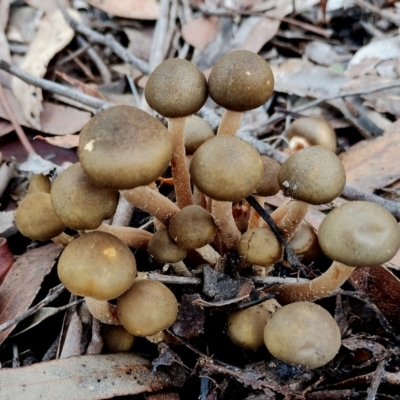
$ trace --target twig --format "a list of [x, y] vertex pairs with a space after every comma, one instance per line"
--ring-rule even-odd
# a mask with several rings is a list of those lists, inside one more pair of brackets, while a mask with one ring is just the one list
[[36, 77], [3, 60], [0, 60], [0, 69], [5, 71], [19, 78], [25, 82], [54, 94], [57, 94], [74, 100], [93, 108], [98, 111], [110, 107], [112, 104], [81, 92], [75, 89], [63, 86], [63, 85], [44, 79]]
[[5, 110], [8, 117], [14, 128], [21, 143], [26, 151], [28, 155], [36, 153], [33, 147], [29, 141], [24, 131], [21, 126], [16, 119], [12, 110], [8, 103], [2, 83], [0, 81], [0, 100]]
[[2, 196], [4, 192], [7, 187], [10, 180], [14, 172], [16, 165], [17, 164], [16, 159], [13, 158], [8, 164], [8, 162], [4, 162], [0, 167], [0, 197]]
[[[325, 102], [336, 99], [341, 98], [353, 96], [365, 95], [374, 93], [380, 91], [394, 88], [400, 86], [400, 80], [395, 80], [391, 82], [371, 87], [364, 89], [359, 90], [345, 91], [332, 95], [323, 96], [307, 103], [294, 108], [295, 109], [290, 110], [291, 113], [299, 113], [304, 110], [318, 105]], [[279, 113], [274, 115], [265, 123], [269, 125], [275, 123], [286, 116], [283, 114]]]
[[196, 285], [201, 284], [202, 280], [199, 278], [193, 277], [173, 276], [160, 274], [158, 273], [151, 272], [147, 274], [149, 279], [158, 281], [167, 284], [191, 285]]
[[108, 47], [122, 60], [146, 75], [149, 75], [151, 71], [149, 65], [144, 61], [136, 57], [131, 54], [119, 43], [110, 35], [105, 36], [87, 27], [83, 24], [75, 20], [70, 16], [61, 3], [60, 0], [57, 0], [58, 5], [64, 17], [67, 22], [71, 27], [75, 31], [83, 35], [87, 38], [89, 42], [96, 43], [104, 45]]
[[48, 304], [58, 297], [65, 289], [64, 285], [61, 284], [51, 289], [50, 288], [48, 295], [41, 301], [33, 307], [27, 310], [27, 311], [11, 320], [4, 323], [0, 325], [0, 333], [12, 326], [17, 324], [36, 312], [40, 309]]
[[287, 260], [291, 266], [299, 270], [307, 276], [307, 274], [303, 265], [298, 259], [296, 255], [290, 247], [287, 242], [282, 235], [279, 230], [275, 223], [271, 217], [265, 210], [255, 199], [253, 196], [247, 196], [246, 200], [257, 212], [267, 223], [279, 242], [283, 245], [286, 253]]
[[384, 359], [379, 362], [377, 367], [375, 371], [373, 379], [367, 392], [367, 396], [366, 400], [375, 400], [378, 388], [381, 382], [383, 375], [385, 371], [386, 359]]

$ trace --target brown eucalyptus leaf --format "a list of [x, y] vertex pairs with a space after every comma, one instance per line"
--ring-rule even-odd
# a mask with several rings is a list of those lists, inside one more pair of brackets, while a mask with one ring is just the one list
[[75, 148], [79, 146], [79, 135], [68, 135], [52, 137], [44, 137], [40, 135], [38, 135], [33, 138], [36, 140], [41, 140], [46, 142], [54, 146], [61, 147], [69, 149], [71, 148]]
[[207, 17], [201, 16], [191, 20], [184, 24], [182, 28], [182, 36], [184, 40], [195, 48], [201, 50], [209, 43], [214, 39], [217, 34], [218, 28], [218, 18], [214, 17]]
[[121, 0], [117, 1], [111, 0], [86, 0], [89, 4], [105, 12], [119, 17], [137, 19], [154, 20], [158, 18], [159, 12], [159, 3], [155, 0]]
[[118, 396], [131, 395], [176, 387], [182, 385], [185, 379], [182, 369], [175, 367], [173, 374], [161, 371], [152, 372], [152, 366], [149, 360], [132, 354], [118, 353], [119, 354], [81, 356], [44, 362], [21, 368], [0, 370], [0, 384], [2, 400], [33, 399], [52, 400], [57, 399], [92, 400], [112, 398]]
[[[38, 292], [41, 284], [45, 276], [50, 272], [53, 267], [55, 260], [59, 255], [63, 247], [52, 242], [51, 244], [28, 251], [21, 256], [14, 263], [0, 288], [0, 325], [18, 316], [26, 311]], [[15, 327], [15, 325], [0, 333], [0, 344], [5, 340], [10, 333]]]
[[6, 275], [14, 262], [13, 254], [12, 254], [8, 245], [7, 239], [3, 238], [0, 237], [0, 286], [3, 281]]

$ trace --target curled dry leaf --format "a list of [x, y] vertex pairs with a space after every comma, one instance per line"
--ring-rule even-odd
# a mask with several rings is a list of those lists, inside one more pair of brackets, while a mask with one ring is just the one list
[[[28, 251], [21, 256], [13, 265], [0, 288], [0, 325], [16, 317], [26, 311], [38, 292], [41, 284], [44, 278], [51, 270], [56, 259], [62, 250], [62, 246], [53, 243], [33, 250]], [[15, 325], [0, 333], [0, 344], [5, 340], [10, 333], [15, 327]]]
[[41, 140], [46, 142], [52, 145], [69, 149], [71, 148], [75, 148], [79, 146], [79, 135], [69, 135], [54, 137], [44, 137], [39, 135], [34, 137], [35, 140]]
[[[61, 12], [59, 10], [50, 15], [45, 15], [40, 22], [36, 34], [20, 67], [25, 71], [37, 77], [43, 78], [48, 64], [55, 54], [65, 47], [72, 39], [74, 35], [74, 31], [65, 20]], [[42, 90], [26, 83], [15, 77], [12, 77], [12, 90], [22, 107], [24, 117], [29, 122], [30, 126], [38, 130], [41, 129], [40, 115], [42, 111]], [[70, 10], [71, 15], [76, 19], [79, 19], [79, 15], [75, 10]]]
[[159, 370], [152, 372], [151, 362], [144, 358], [129, 353], [119, 353], [117, 354], [80, 356], [40, 363], [21, 368], [0, 370], [0, 383], [2, 400], [11, 400], [27, 398], [39, 398], [43, 400], [68, 399], [72, 396], [76, 400], [92, 400], [112, 398], [119, 396], [130, 395], [161, 390], [181, 386], [184, 382], [185, 376], [183, 370], [177, 366], [169, 369], [170, 374]]
[[157, 1], [153, 0], [121, 0], [117, 1], [111, 0], [86, 0], [89, 4], [105, 12], [119, 17], [137, 19], [154, 20], [158, 18], [159, 12], [159, 5]]

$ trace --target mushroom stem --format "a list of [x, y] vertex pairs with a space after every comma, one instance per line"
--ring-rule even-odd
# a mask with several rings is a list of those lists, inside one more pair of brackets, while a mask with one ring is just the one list
[[64, 232], [63, 232], [57, 236], [52, 238], [51, 240], [55, 243], [62, 245], [64, 247], [66, 247], [74, 238]]
[[184, 143], [184, 130], [186, 117], [180, 118], [172, 118], [168, 119], [168, 129], [172, 136], [174, 149], [171, 164], [172, 174], [174, 182], [176, 198], [176, 202], [179, 208], [181, 208], [193, 204], [189, 172], [186, 161], [186, 155]]
[[157, 191], [153, 190], [146, 186], [141, 186], [133, 189], [123, 190], [121, 193], [125, 198], [129, 202], [136, 207], [150, 214], [159, 220], [165, 225], [167, 225], [170, 218], [180, 210], [178, 206]]
[[129, 226], [134, 210], [134, 206], [127, 201], [123, 196], [120, 196], [119, 199], [116, 211], [112, 220], [112, 225], [117, 226]]
[[[248, 223], [248, 229], [251, 229], [261, 227], [266, 227], [266, 223], [263, 219], [254, 208], [250, 208], [250, 215]], [[258, 196], [254, 195], [255, 200], [260, 204], [260, 206], [264, 208], [265, 198], [264, 196]]]
[[241, 124], [245, 112], [239, 112], [225, 109], [220, 124], [218, 128], [217, 135], [230, 135], [234, 136], [238, 130]]
[[228, 250], [237, 249], [240, 240], [241, 234], [239, 230], [236, 225], [232, 212], [232, 202], [218, 201], [212, 200], [212, 214], [218, 231], [218, 235], [220, 239], [225, 245]]
[[281, 305], [301, 301], [314, 301], [331, 295], [335, 290], [339, 289], [344, 282], [348, 279], [356, 267], [351, 267], [336, 261], [334, 261], [326, 272], [325, 272], [320, 276], [308, 282], [302, 282], [286, 284], [279, 287], [275, 290], [277, 293], [275, 298]]
[[148, 244], [153, 234], [147, 231], [140, 229], [129, 227], [118, 226], [114, 226], [103, 223], [100, 227], [95, 230], [109, 233], [115, 236], [128, 246], [136, 249], [147, 250]]
[[97, 300], [93, 298], [89, 297], [85, 297], [86, 305], [93, 317], [105, 324], [116, 325], [121, 325], [117, 313], [116, 306], [111, 304], [107, 301], [103, 300]]

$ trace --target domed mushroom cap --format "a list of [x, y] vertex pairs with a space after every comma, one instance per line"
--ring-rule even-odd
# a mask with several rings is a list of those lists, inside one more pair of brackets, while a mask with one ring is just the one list
[[42, 241], [49, 240], [64, 232], [65, 226], [58, 216], [55, 213], [51, 201], [51, 197], [49, 193], [39, 192], [35, 192], [28, 195], [22, 200], [17, 209], [15, 214], [16, 224], [20, 232], [25, 236], [30, 238], [30, 239]]
[[185, 249], [195, 249], [200, 248], [211, 242], [215, 238], [217, 231], [212, 215], [207, 211], [201, 207], [196, 205], [192, 205], [185, 207], [171, 218], [168, 228], [169, 235], [173, 241], [175, 241], [178, 246]]
[[298, 365], [308, 369], [312, 369], [320, 367], [326, 364], [333, 359], [339, 350], [341, 343], [341, 337], [339, 329], [333, 317], [324, 309], [316, 304], [308, 302], [296, 302], [284, 306], [275, 312], [267, 322], [264, 333], [264, 338], [266, 346], [270, 353], [275, 357], [289, 364]]
[[330, 258], [350, 266], [359, 267], [367, 267], [379, 265], [388, 261], [395, 255], [400, 246], [400, 235], [396, 219], [386, 209], [379, 205], [371, 202], [361, 201], [355, 201], [343, 205], [333, 210], [325, 217], [320, 226], [318, 232], [319, 243], [323, 252]]
[[199, 117], [195, 115], [190, 115], [186, 120], [184, 130], [184, 137], [186, 154], [190, 155], [194, 153], [197, 149], [202, 144], [207, 140], [215, 136], [212, 128], [206, 121]]
[[184, 259], [187, 255], [187, 250], [180, 247], [172, 240], [166, 228], [163, 228], [154, 233], [148, 244], [148, 252], [157, 262], [162, 263], [173, 263], [178, 262]]
[[255, 229], [250, 229], [241, 236], [238, 249], [239, 255], [243, 258], [246, 263], [267, 267], [272, 265], [282, 259], [283, 253], [283, 248], [271, 230], [267, 228], [253, 228]]
[[62, 253], [58, 265], [58, 275], [61, 281], [71, 293], [81, 296], [94, 298], [98, 300], [108, 300], [116, 298], [129, 289], [135, 279], [136, 273], [136, 261], [130, 249], [120, 240], [109, 233], [94, 231], [81, 236], [69, 243]]
[[224, 201], [238, 201], [250, 195], [257, 187], [261, 180], [263, 172], [263, 166], [260, 155], [255, 148], [238, 137], [225, 135], [214, 137], [201, 145], [194, 154], [190, 164], [189, 171], [194, 184], [205, 194], [213, 199]]
[[308, 146], [320, 145], [329, 149], [333, 152], [336, 152], [337, 145], [336, 142], [337, 140], [335, 131], [327, 121], [321, 118], [311, 117], [302, 117], [291, 123], [286, 133], [286, 135], [289, 140], [295, 137], [301, 138], [308, 142]]
[[266, 156], [261, 156], [264, 171], [262, 177], [262, 179], [259, 185], [255, 191], [255, 194], [259, 196], [272, 196], [276, 194], [280, 191], [280, 188], [278, 180], [278, 174], [280, 167], [279, 163], [271, 158]]
[[279, 184], [285, 195], [286, 196], [312, 204], [320, 204], [327, 203], [335, 199], [342, 191], [346, 182], [346, 176], [344, 168], [338, 157], [330, 150], [321, 146], [314, 146], [300, 150], [289, 157], [281, 166], [278, 175]]
[[27, 193], [28, 195], [35, 192], [39, 192], [50, 193], [51, 189], [51, 183], [49, 177], [42, 174], [35, 174], [30, 181]]
[[119, 189], [129, 189], [139, 186], [146, 185], [152, 182], [165, 171], [172, 157], [173, 149], [172, 139], [164, 125], [147, 113], [135, 107], [123, 105], [118, 105], [101, 112], [91, 119], [83, 128], [80, 134], [79, 156], [82, 167], [92, 182], [98, 186]]
[[274, 76], [267, 62], [261, 57], [255, 53], [244, 50], [238, 50], [227, 54], [218, 61], [213, 68], [208, 79], [209, 91], [211, 98], [219, 105], [231, 111], [244, 112], [258, 107], [264, 104], [270, 97], [273, 91], [274, 85]]
[[133, 284], [129, 290], [119, 297], [117, 305], [117, 310], [118, 316], [122, 324], [128, 332], [135, 336], [151, 336], [171, 326], [176, 321], [178, 310], [178, 304], [174, 295], [167, 286], [157, 281], [147, 280], [138, 280]]
[[185, 117], [195, 113], [203, 106], [207, 98], [207, 82], [203, 73], [192, 63], [186, 60], [174, 58], [164, 61], [151, 73], [146, 84], [144, 94], [149, 106], [162, 115], [167, 118], [172, 118]]
[[72, 165], [62, 172], [54, 181], [51, 191], [51, 197], [53, 206], [56, 213], [66, 226], [72, 229], [78, 230], [95, 229], [100, 226], [103, 220], [110, 218], [114, 215], [118, 202], [118, 192], [113, 189], [103, 188], [95, 186], [89, 179], [81, 167], [80, 162]]

